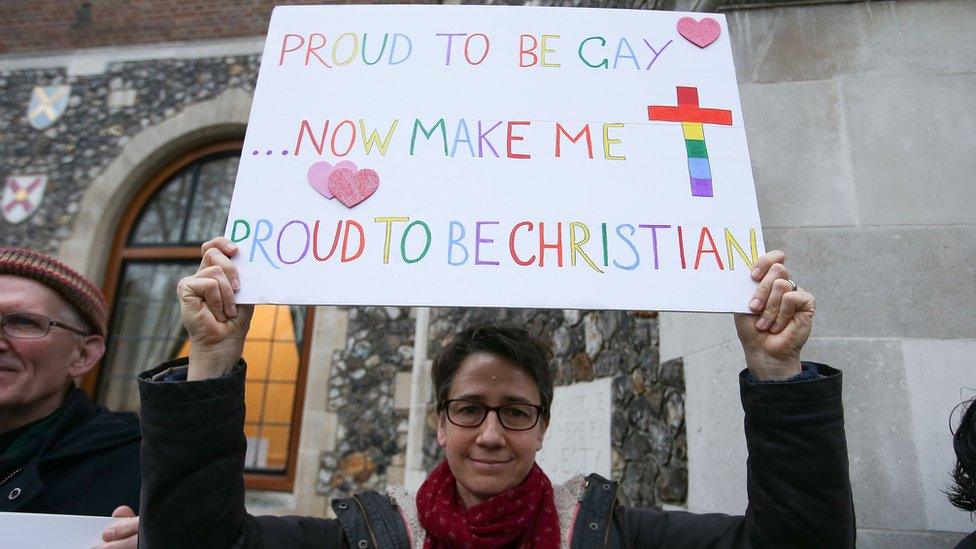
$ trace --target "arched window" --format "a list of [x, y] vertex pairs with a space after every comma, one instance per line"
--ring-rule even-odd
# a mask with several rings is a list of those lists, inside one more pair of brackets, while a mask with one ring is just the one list
[[[111, 308], [106, 354], [98, 369], [85, 378], [85, 389], [109, 409], [138, 411], [139, 401], [136, 380], [137, 374], [166, 360], [186, 355], [190, 346], [181, 323], [175, 289], [179, 279], [193, 273], [200, 261], [200, 244], [224, 230], [242, 145], [240, 141], [227, 141], [196, 150], [173, 162], [153, 178], [134, 199], [119, 228], [106, 277], [106, 292]], [[256, 308], [243, 354], [247, 363], [245, 432], [248, 439], [246, 484], [249, 488], [292, 490], [304, 391], [311, 308], [263, 305]]]

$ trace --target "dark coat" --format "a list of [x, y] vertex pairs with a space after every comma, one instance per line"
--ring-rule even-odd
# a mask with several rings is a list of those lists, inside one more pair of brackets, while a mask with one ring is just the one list
[[66, 396], [64, 411], [54, 424], [49, 427], [38, 452], [24, 467], [0, 481], [0, 511], [32, 512], [100, 516], [109, 516], [119, 505], [128, 505], [138, 513], [140, 488], [140, 438], [139, 421], [135, 414], [112, 412], [92, 405], [83, 391], [73, 387]]
[[[744, 517], [625, 508], [616, 504], [616, 485], [591, 475], [573, 530], [573, 547], [853, 547], [855, 529], [841, 398], [841, 373], [821, 365], [822, 379], [786, 383], [750, 383], [740, 376], [749, 457], [747, 487], [750, 501]], [[332, 501], [339, 520], [310, 517], [253, 517], [245, 512], [243, 477], [245, 442], [243, 431], [245, 367], [241, 364], [229, 375], [204, 381], [183, 382], [185, 360], [169, 362], [140, 376], [143, 430], [143, 512], [140, 535], [140, 547], [287, 547], [292, 548], [403, 547], [406, 529], [387, 497], [372, 492]]]

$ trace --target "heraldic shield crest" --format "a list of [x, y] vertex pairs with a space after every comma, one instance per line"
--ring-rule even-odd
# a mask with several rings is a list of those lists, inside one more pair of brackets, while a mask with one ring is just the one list
[[47, 181], [47, 176], [33, 175], [29, 176], [11, 176], [6, 179], [3, 190], [2, 198], [0, 198], [0, 216], [10, 224], [18, 224], [30, 217], [38, 208], [42, 201]]
[[43, 130], [51, 126], [61, 117], [68, 105], [71, 89], [69, 85], [44, 87], [40, 86], [34, 87], [28, 109], [28, 120], [30, 125], [37, 130]]

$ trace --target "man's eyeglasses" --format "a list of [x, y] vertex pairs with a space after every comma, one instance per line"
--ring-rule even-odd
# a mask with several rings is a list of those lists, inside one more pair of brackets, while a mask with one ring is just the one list
[[53, 320], [46, 316], [32, 313], [15, 312], [0, 316], [0, 329], [8, 337], [19, 339], [37, 339], [45, 337], [49, 334], [51, 327], [59, 327], [81, 335], [88, 335], [86, 332], [63, 323]]
[[494, 411], [503, 427], [510, 430], [519, 431], [529, 430], [535, 427], [543, 410], [542, 406], [527, 404], [510, 404], [497, 407], [491, 407], [475, 401], [460, 399], [453, 399], [444, 402], [448, 420], [455, 425], [462, 427], [479, 427], [487, 417], [488, 413]]

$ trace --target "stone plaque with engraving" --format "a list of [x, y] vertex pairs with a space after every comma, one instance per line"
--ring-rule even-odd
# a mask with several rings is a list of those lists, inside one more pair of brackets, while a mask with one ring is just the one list
[[582, 382], [556, 388], [552, 408], [551, 420], [542, 449], [537, 455], [537, 461], [553, 483], [562, 483], [577, 474], [597, 473], [609, 479], [611, 471], [611, 378], [607, 377], [588, 382]]

